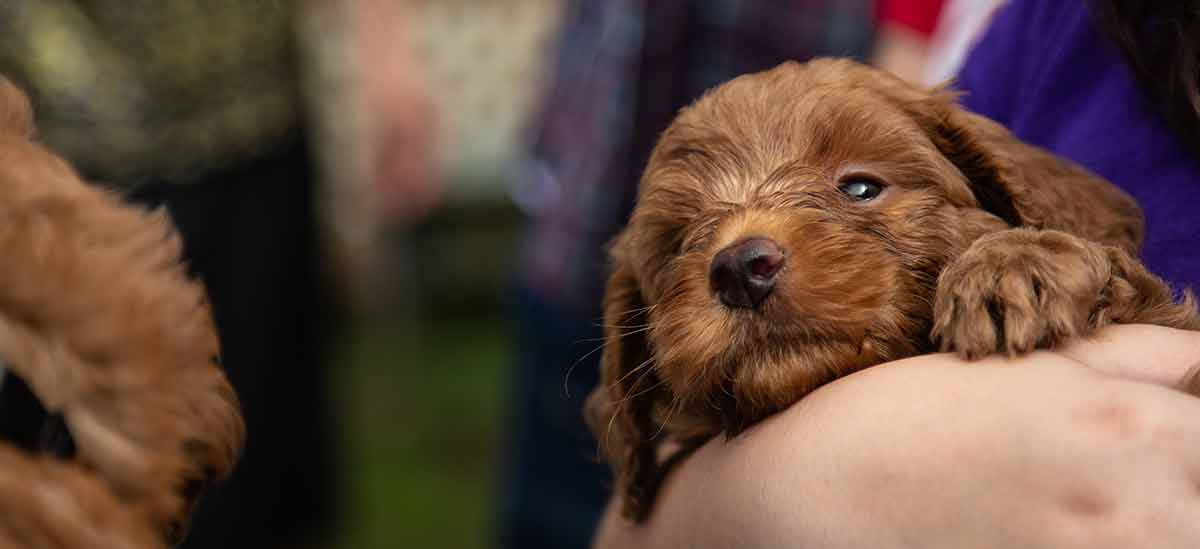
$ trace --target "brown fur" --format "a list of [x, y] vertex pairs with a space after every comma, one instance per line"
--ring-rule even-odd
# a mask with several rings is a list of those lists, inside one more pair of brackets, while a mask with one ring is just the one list
[[[1200, 330], [1200, 317], [1190, 300], [1176, 305], [1169, 288], [1136, 261], [1144, 227], [1137, 204], [1117, 188], [1067, 161], [1016, 140], [998, 124], [958, 108], [952, 91], [920, 89], [885, 73], [845, 60], [818, 60], [802, 65], [790, 63], [722, 85], [683, 111], [661, 137], [643, 174], [635, 213], [610, 250], [614, 266], [604, 301], [606, 333], [601, 386], [588, 398], [587, 417], [615, 471], [626, 517], [645, 518], [664, 468], [654, 459], [657, 444], [670, 439], [687, 450], [718, 434], [732, 436], [833, 379], [875, 364], [942, 349], [972, 358], [995, 352], [1016, 353], [1049, 346], [1113, 322], [1142, 322]], [[772, 294], [757, 310], [724, 307], [710, 289], [709, 264], [720, 249], [748, 237], [766, 237], [778, 242], [787, 258]], [[886, 185], [885, 193], [868, 202], [853, 202], [838, 191], [839, 181], [863, 173]]]
[[109, 487], [82, 468], [50, 459], [31, 458], [9, 447], [0, 447], [0, 532], [0, 548], [83, 549], [156, 549], [166, 547], [161, 537], [147, 522], [137, 506], [129, 506], [115, 497]]
[[[78, 449], [75, 459], [48, 465], [0, 446], [2, 462], [36, 471], [22, 476], [0, 467], [0, 515], [10, 515], [18, 500], [6, 495], [54, 488], [64, 498], [77, 498], [78, 510], [65, 500], [61, 517], [35, 517], [46, 506], [22, 509], [22, 527], [0, 519], [0, 535], [35, 535], [30, 525], [72, 522], [71, 513], [78, 511], [99, 521], [138, 522], [165, 543], [179, 540], [199, 489], [231, 470], [242, 445], [244, 428], [236, 396], [216, 362], [220, 350], [203, 286], [187, 277], [181, 261], [181, 242], [164, 211], [148, 212], [123, 204], [115, 195], [85, 184], [59, 156], [30, 140], [34, 130], [28, 101], [9, 83], [0, 78], [0, 246], [6, 259], [0, 262], [0, 356], [9, 369], [25, 381], [48, 410], [61, 413]], [[121, 547], [138, 545], [63, 542], [52, 547]]]

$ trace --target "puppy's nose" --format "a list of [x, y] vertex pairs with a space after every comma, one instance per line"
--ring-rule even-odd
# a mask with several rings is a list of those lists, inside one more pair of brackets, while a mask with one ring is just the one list
[[711, 263], [709, 275], [712, 289], [727, 307], [756, 308], [770, 294], [774, 287], [776, 276], [784, 262], [784, 254], [776, 242], [766, 238], [753, 238], [729, 246], [718, 253]]

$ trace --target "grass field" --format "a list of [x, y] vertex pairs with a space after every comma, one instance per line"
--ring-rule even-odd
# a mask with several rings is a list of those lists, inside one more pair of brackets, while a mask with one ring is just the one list
[[506, 374], [511, 355], [501, 324], [492, 318], [424, 323], [419, 331], [397, 322], [369, 327], [348, 341], [342, 363], [344, 384], [339, 391], [344, 404], [346, 480], [348, 501], [342, 547], [363, 549], [413, 547], [488, 548], [494, 512], [498, 436], [504, 415], [503, 404], [508, 387]]
[[408, 270], [409, 292], [416, 296], [407, 313], [362, 323], [358, 329], [349, 331], [333, 364], [342, 414], [346, 503], [340, 547], [358, 549], [430, 548], [469, 549], [490, 547], [495, 517], [499, 444], [505, 423], [510, 374], [514, 358], [500, 302], [511, 267], [518, 217], [511, 208], [449, 210], [409, 237], [406, 254], [417, 268]]

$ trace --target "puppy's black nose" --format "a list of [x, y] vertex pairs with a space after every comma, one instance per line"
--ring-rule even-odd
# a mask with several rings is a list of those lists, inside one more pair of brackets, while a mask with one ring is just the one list
[[768, 238], [752, 238], [734, 244], [720, 251], [712, 261], [709, 274], [712, 289], [727, 307], [756, 308], [773, 290], [776, 277], [784, 262], [784, 255], [778, 244]]

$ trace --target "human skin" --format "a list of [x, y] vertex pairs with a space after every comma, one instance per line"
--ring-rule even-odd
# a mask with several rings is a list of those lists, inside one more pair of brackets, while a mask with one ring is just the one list
[[1200, 334], [1152, 326], [1112, 326], [1055, 352], [1039, 352], [1016, 359], [994, 357], [968, 364], [950, 355], [927, 355], [874, 367], [833, 382], [732, 440], [712, 440], [682, 464], [667, 481], [647, 523], [633, 527], [610, 505], [594, 541], [595, 548], [638, 547], [752, 548], [756, 547], [871, 548], [1200, 548], [1200, 400], [1171, 388], [1200, 362]]

